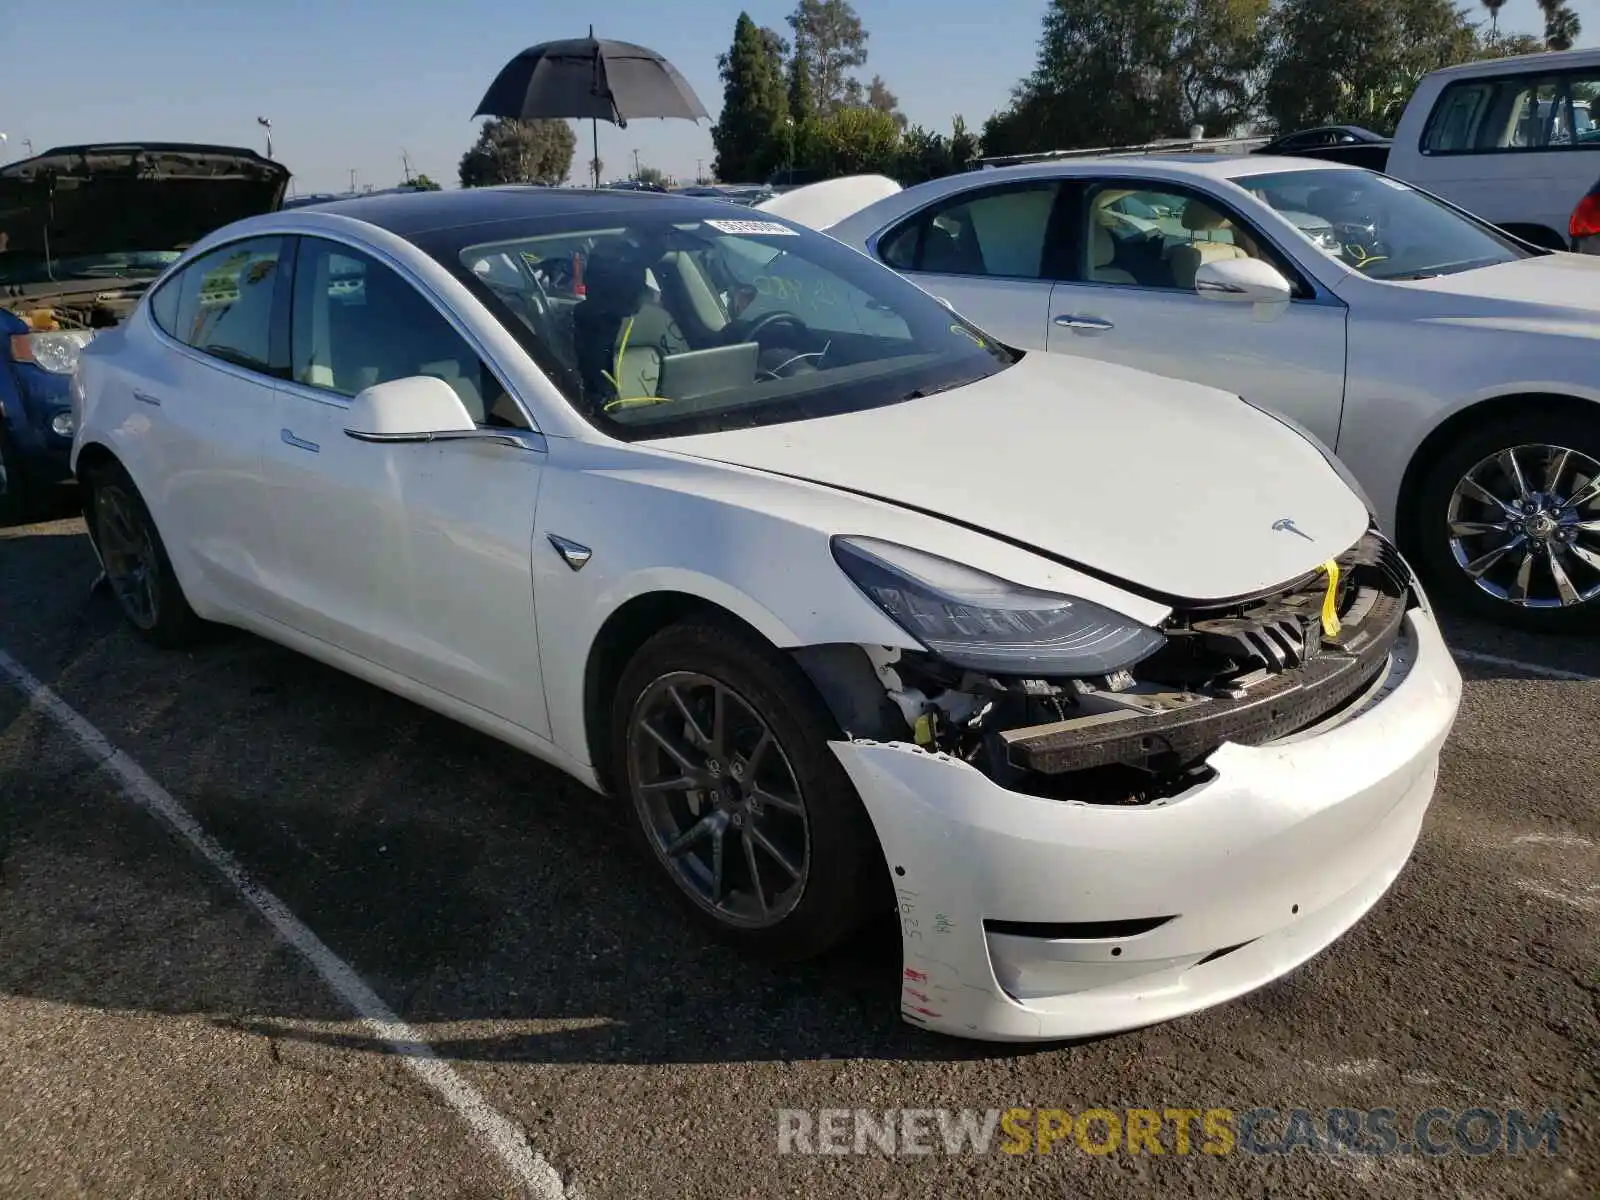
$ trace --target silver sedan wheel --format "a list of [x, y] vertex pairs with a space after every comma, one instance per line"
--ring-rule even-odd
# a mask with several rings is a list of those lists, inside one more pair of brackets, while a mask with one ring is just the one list
[[698, 673], [674, 672], [656, 679], [636, 702], [626, 734], [632, 799], [657, 854], [684, 892], [720, 921], [741, 928], [765, 928], [780, 923], [797, 906], [807, 881], [810, 844], [807, 813], [793, 766], [768, 725], [746, 700], [722, 682]]
[[1478, 462], [1457, 484], [1451, 496], [1447, 516], [1451, 551], [1456, 561], [1480, 589], [1499, 600], [1527, 609], [1572, 608], [1600, 599], [1600, 462], [1570, 448], [1539, 443], [1506, 448]]

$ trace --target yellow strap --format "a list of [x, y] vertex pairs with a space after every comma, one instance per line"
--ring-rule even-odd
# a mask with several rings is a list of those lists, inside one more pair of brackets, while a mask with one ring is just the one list
[[1319, 568], [1329, 578], [1321, 610], [1321, 624], [1325, 636], [1336, 639], [1342, 628], [1337, 609], [1338, 587], [1340, 570], [1336, 561], [1331, 558]]

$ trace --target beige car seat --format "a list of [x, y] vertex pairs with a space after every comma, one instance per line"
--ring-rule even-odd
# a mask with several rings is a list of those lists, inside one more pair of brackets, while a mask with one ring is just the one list
[[1136, 285], [1137, 281], [1130, 272], [1111, 266], [1116, 254], [1116, 242], [1106, 225], [1102, 223], [1102, 219], [1097, 215], [1091, 223], [1091, 246], [1090, 279], [1096, 282]]
[[1205, 232], [1208, 236], [1205, 240], [1191, 240], [1174, 248], [1169, 255], [1175, 286], [1180, 289], [1193, 290], [1199, 267], [1204, 263], [1250, 257], [1246, 251], [1230, 242], [1211, 240], [1210, 235], [1219, 230], [1232, 230], [1231, 222], [1215, 210], [1197, 201], [1191, 200], [1185, 207], [1182, 216], [1182, 227], [1192, 234]]

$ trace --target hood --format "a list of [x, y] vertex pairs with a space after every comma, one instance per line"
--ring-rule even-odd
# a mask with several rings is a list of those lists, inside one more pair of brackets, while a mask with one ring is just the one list
[[873, 204], [901, 191], [899, 184], [881, 175], [858, 175], [827, 180], [781, 193], [752, 206], [785, 218], [815, 230], [822, 231]]
[[[1496, 265], [1405, 283], [1400, 286], [1445, 297], [1458, 297], [1477, 303], [1487, 300], [1505, 302], [1507, 306], [1533, 306], [1549, 312], [1600, 322], [1600, 257], [1557, 252]], [[1517, 314], [1477, 309], [1473, 315], [1494, 316]]]
[[84, 256], [180, 250], [225, 224], [280, 208], [290, 175], [286, 168], [247, 149], [204, 145], [151, 143], [92, 145], [60, 148], [0, 167], [0, 283], [24, 283], [52, 279], [55, 264]]
[[1216, 602], [1256, 595], [1299, 578], [1353, 546], [1368, 528], [1369, 513], [1314, 445], [1281, 423], [1226, 393], [1118, 366], [1060, 355], [1033, 354], [978, 384], [857, 414], [653, 441], [657, 449], [778, 473], [857, 492], [968, 525], [1167, 601]]

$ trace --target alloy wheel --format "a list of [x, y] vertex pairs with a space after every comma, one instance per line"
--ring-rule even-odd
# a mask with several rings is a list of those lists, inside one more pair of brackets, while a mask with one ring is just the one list
[[160, 617], [158, 592], [160, 563], [150, 529], [130, 497], [114, 483], [95, 488], [94, 504], [101, 556], [107, 579], [125, 615], [141, 630], [153, 629]]
[[1456, 562], [1480, 590], [1506, 603], [1529, 609], [1573, 608], [1600, 599], [1600, 462], [1566, 446], [1528, 444], [1507, 448], [1481, 460], [1460, 479], [1450, 497], [1447, 515], [1450, 550]]
[[691, 898], [720, 921], [744, 928], [765, 928], [783, 921], [799, 903], [808, 877], [810, 834], [806, 809], [793, 766], [768, 724], [747, 700], [725, 684], [701, 673], [673, 672], [656, 679], [635, 702], [627, 732], [630, 787], [637, 813], [660, 859]]

